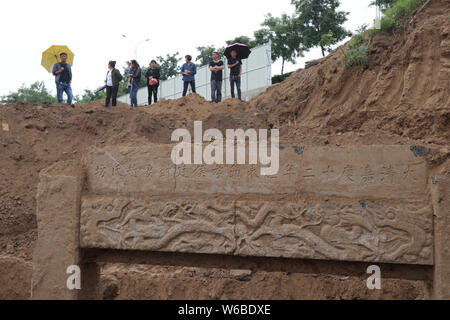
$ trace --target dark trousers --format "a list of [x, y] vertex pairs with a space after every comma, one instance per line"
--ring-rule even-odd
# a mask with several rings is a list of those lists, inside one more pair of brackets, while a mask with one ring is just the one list
[[158, 101], [158, 92], [159, 84], [152, 86], [148, 85], [148, 104], [151, 105], [152, 103], [152, 95], [154, 98], [154, 103], [157, 103]]
[[196, 93], [195, 82], [196, 81], [184, 81], [183, 97], [185, 97], [186, 96], [189, 85], [191, 86], [192, 92], [192, 93]]
[[109, 107], [110, 102], [112, 99], [112, 105], [114, 108], [117, 104], [117, 98], [119, 87], [120, 86], [107, 86], [106, 89], [106, 95], [105, 106], [108, 107]]
[[241, 77], [237, 75], [230, 75], [231, 94], [232, 98], [236, 98], [235, 97], [234, 85], [236, 84], [238, 95], [239, 100], [242, 100], [241, 89]]
[[211, 91], [212, 101], [217, 103], [222, 101], [222, 81], [212, 80], [211, 81]]

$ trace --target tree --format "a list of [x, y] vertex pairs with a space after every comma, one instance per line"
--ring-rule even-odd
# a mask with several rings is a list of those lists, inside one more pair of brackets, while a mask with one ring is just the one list
[[330, 51], [331, 50], [331, 46], [337, 42], [332, 32], [330, 32], [326, 34], [323, 34], [318, 44], [322, 49], [323, 47], [326, 51]]
[[199, 54], [196, 59], [196, 60], [198, 63], [199, 67], [204, 66], [209, 64], [211, 60], [212, 53], [216, 51], [216, 48], [213, 46], [201, 46], [196, 48], [199, 52]]
[[199, 52], [199, 54], [196, 59], [198, 66], [201, 67], [209, 64], [212, 59], [212, 56], [213, 52], [218, 52], [220, 57], [224, 53], [225, 49], [224, 47], [218, 48], [217, 48], [213, 46], [201, 46], [196, 48]]
[[331, 33], [333, 36], [333, 45], [351, 35], [351, 33], [344, 29], [343, 25], [347, 20], [348, 12], [338, 11], [337, 10], [340, 5], [340, 0], [291, 0], [293, 5], [295, 5], [298, 16], [296, 20], [299, 30], [302, 35], [302, 41], [307, 50], [317, 46], [321, 48], [323, 57], [328, 49], [321, 44], [323, 36]]
[[161, 78], [159, 78], [163, 81], [168, 79], [178, 74], [181, 68], [178, 66], [179, 62], [183, 59], [179, 56], [179, 52], [178, 52], [172, 55], [168, 54], [165, 58], [161, 56], [157, 57], [157, 61], [161, 71]]
[[44, 102], [57, 102], [57, 100], [46, 87], [44, 81], [37, 81], [28, 87], [24, 84], [15, 92], [11, 92], [7, 95], [0, 98], [0, 102], [1, 104], [21, 102], [35, 103]]
[[271, 31], [266, 28], [262, 28], [264, 29], [260, 29], [254, 32], [254, 39], [253, 41], [256, 46], [258, 46], [266, 44], [270, 41], [270, 36], [271, 36], [270, 32]]
[[147, 86], [147, 77], [146, 79], [145, 75], [150, 68], [151, 67], [142, 67], [141, 70], [142, 71], [141, 74], [141, 78], [140, 87]]
[[378, 6], [380, 7], [382, 11], [384, 11], [388, 8], [392, 6], [396, 0], [373, 0], [370, 4], [369, 6]]
[[275, 61], [280, 58], [282, 59], [282, 67], [281, 74], [284, 74], [284, 70], [285, 62], [288, 61], [292, 63], [296, 63], [296, 58], [303, 55], [304, 48], [302, 44], [302, 38], [296, 27], [295, 18], [284, 14], [280, 17], [274, 17], [269, 13], [262, 25], [265, 28], [258, 30], [254, 33], [255, 38], [254, 42], [259, 45], [271, 41], [272, 45], [272, 60]]
[[251, 48], [252, 48], [258, 45], [249, 37], [247, 36], [239, 36], [231, 40], [226, 41], [226, 44], [229, 45], [236, 43], [246, 44], [247, 45]]

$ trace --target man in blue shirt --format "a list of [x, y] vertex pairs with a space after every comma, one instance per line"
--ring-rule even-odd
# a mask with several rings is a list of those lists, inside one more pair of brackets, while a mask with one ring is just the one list
[[193, 93], [196, 93], [195, 84], [195, 76], [197, 72], [196, 65], [190, 61], [192, 61], [192, 56], [188, 55], [186, 55], [185, 60], [186, 58], [186, 63], [182, 66], [181, 70], [181, 74], [183, 75], [184, 88], [183, 89], [183, 97], [185, 97], [186, 96], [189, 85], [190, 85]]
[[57, 98], [59, 103], [63, 103], [63, 93], [65, 92], [67, 95], [67, 103], [72, 104], [73, 95], [71, 85], [72, 79], [72, 75], [71, 66], [67, 62], [67, 53], [61, 53], [60, 56], [61, 62], [55, 64], [52, 72], [55, 77], [56, 86], [57, 90]]

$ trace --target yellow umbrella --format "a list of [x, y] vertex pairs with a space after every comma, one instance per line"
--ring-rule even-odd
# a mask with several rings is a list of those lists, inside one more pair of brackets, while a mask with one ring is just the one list
[[62, 53], [66, 53], [67, 55], [67, 63], [72, 66], [73, 65], [74, 55], [72, 51], [66, 46], [53, 45], [50, 48], [43, 52], [42, 57], [41, 65], [50, 73], [52, 72], [54, 64], [55, 64], [61, 61], [60, 58], [60, 54]]

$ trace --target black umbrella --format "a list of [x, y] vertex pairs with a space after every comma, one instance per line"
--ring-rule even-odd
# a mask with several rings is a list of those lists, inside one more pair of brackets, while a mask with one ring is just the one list
[[248, 45], [237, 43], [236, 43], [228, 46], [225, 51], [224, 55], [229, 59], [231, 58], [231, 51], [235, 50], [237, 53], [237, 57], [236, 57], [238, 60], [247, 59], [251, 53], [251, 51]]
[[107, 87], [106, 85], [105, 85], [101, 87], [96, 90], [95, 93], [97, 93], [105, 90]]

